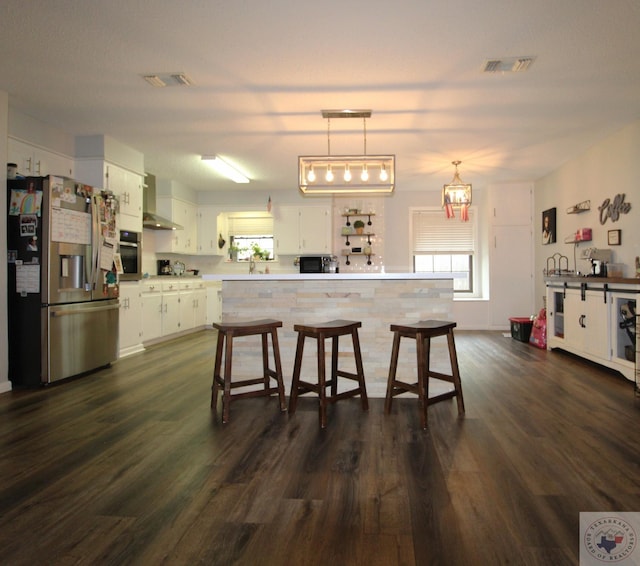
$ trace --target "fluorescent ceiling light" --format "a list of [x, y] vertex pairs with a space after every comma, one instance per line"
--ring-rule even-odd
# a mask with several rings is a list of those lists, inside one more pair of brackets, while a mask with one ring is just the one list
[[228, 178], [237, 183], [249, 183], [250, 179], [221, 158], [217, 156], [202, 156], [201, 159], [206, 162], [220, 174]]

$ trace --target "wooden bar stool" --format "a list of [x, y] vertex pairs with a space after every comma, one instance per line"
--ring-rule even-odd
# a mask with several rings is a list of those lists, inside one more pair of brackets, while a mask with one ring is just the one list
[[[222, 388], [223, 392], [222, 401], [222, 422], [226, 424], [229, 420], [230, 405], [232, 401], [248, 397], [269, 396], [274, 393], [278, 393], [281, 412], [286, 411], [286, 405], [277, 332], [277, 328], [282, 327], [282, 321], [271, 319], [263, 319], [246, 322], [226, 323], [213, 323], [213, 327], [218, 330], [217, 344], [213, 377], [211, 406], [217, 415], [217, 407], [218, 391]], [[256, 335], [261, 336], [263, 377], [240, 380], [232, 382], [232, 374], [233, 338]], [[263, 384], [263, 388], [232, 394], [230, 390], [257, 384]], [[270, 334], [271, 340], [275, 369], [269, 367], [269, 359], [268, 338]], [[224, 375], [220, 373], [224, 351]], [[271, 386], [270, 378], [276, 379], [276, 386]]]
[[[360, 395], [363, 411], [368, 410], [368, 404], [359, 339], [357, 329], [361, 327], [361, 322], [346, 320], [335, 320], [330, 322], [311, 325], [294, 325], [294, 329], [298, 334], [297, 344], [289, 405], [289, 414], [295, 414], [298, 396], [308, 392], [315, 392], [319, 398], [319, 419], [321, 428], [326, 428], [326, 409], [328, 403], [334, 403], [339, 400]], [[318, 382], [314, 384], [300, 379], [304, 345], [306, 337], [317, 339], [317, 366]], [[339, 337], [351, 335], [356, 369], [356, 373], [349, 372], [338, 369], [338, 345]], [[328, 337], [332, 339], [331, 367], [330, 379], [326, 381], [325, 362], [325, 341]], [[358, 388], [338, 393], [337, 388], [338, 377], [344, 377], [358, 382]], [[326, 389], [331, 386], [331, 394], [327, 396]]]
[[[410, 392], [418, 395], [420, 410], [421, 427], [427, 429], [427, 411], [428, 405], [444, 400], [456, 397], [459, 416], [465, 412], [453, 331], [457, 323], [434, 320], [427, 320], [407, 325], [393, 324], [389, 327], [394, 334], [385, 404], [385, 413], [390, 414], [392, 397], [406, 392]], [[399, 353], [400, 341], [402, 337], [416, 339], [417, 363], [417, 383], [410, 384], [396, 379], [396, 373]], [[439, 336], [446, 336], [447, 340], [452, 376], [436, 372], [430, 370], [430, 339]], [[429, 378], [434, 378], [453, 383], [455, 389], [429, 398]]]

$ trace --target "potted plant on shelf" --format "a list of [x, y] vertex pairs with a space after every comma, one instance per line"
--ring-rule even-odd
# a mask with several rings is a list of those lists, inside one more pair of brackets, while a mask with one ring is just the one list
[[357, 234], [361, 234], [363, 233], [365, 224], [362, 220], [356, 220], [353, 225], [355, 230]]

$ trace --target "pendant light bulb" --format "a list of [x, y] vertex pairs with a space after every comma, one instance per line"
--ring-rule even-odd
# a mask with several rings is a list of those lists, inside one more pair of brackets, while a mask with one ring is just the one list
[[331, 168], [331, 164], [327, 166], [327, 171], [325, 177], [326, 181], [329, 182], [333, 182], [334, 178], [334, 175]]
[[312, 165], [309, 169], [309, 171], [307, 177], [308, 182], [312, 183], [315, 182], [316, 178], [316, 176]]
[[352, 175], [350, 171], [350, 166], [347, 164], [345, 167], [344, 177], [344, 181], [346, 182], [350, 182], [352, 179]]
[[364, 163], [363, 168], [361, 174], [361, 179], [363, 182], [367, 182], [369, 180], [369, 176], [366, 163], [365, 165]]
[[386, 182], [388, 179], [388, 174], [386, 168], [384, 164], [382, 164], [380, 173], [380, 177], [379, 177], [382, 182]]

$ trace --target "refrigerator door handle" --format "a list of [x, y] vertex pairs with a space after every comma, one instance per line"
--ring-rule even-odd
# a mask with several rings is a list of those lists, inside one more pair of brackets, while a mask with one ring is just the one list
[[92, 254], [90, 272], [87, 274], [90, 290], [97, 290], [97, 276], [100, 257], [99, 256], [100, 251], [99, 224], [99, 217], [98, 219], [99, 209], [97, 199], [94, 195], [91, 202], [92, 204], [92, 241], [91, 252]]
[[119, 309], [119, 304], [115, 303], [107, 306], [103, 306], [88, 308], [79, 309], [57, 310], [51, 310], [51, 317], [58, 317], [71, 315], [84, 314], [95, 312], [101, 312], [115, 309]]

